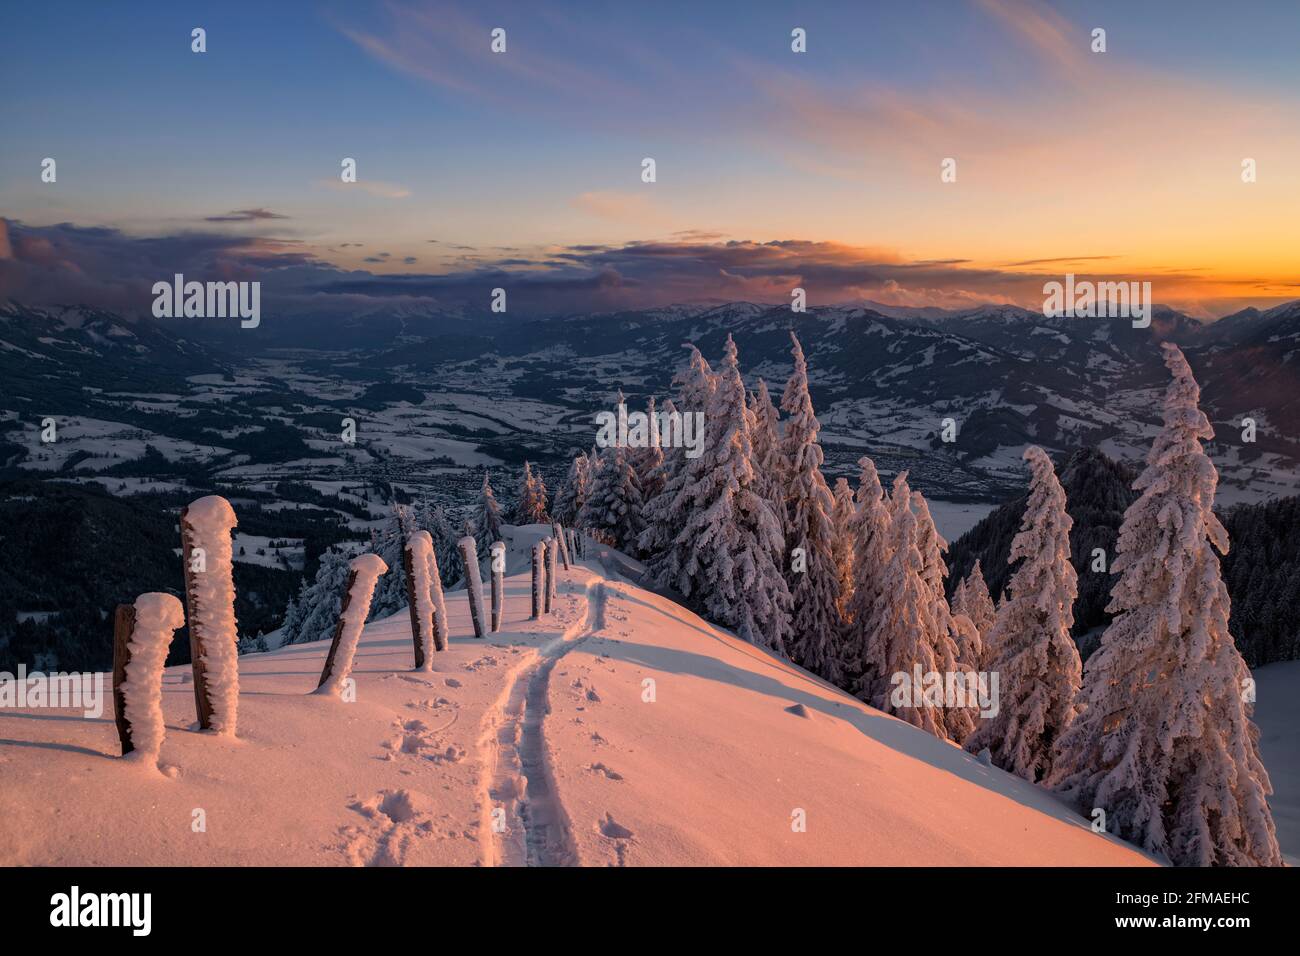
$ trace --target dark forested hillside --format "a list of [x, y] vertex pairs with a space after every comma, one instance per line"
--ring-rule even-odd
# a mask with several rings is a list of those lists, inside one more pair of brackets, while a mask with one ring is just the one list
[[[17, 664], [53, 670], [104, 670], [112, 664], [112, 611], [117, 604], [132, 601], [141, 593], [160, 590], [180, 596], [183, 585], [177, 524], [181, 503], [156, 496], [115, 497], [92, 485], [75, 485], [52, 481], [22, 480], [0, 483], [0, 671], [14, 672]], [[237, 617], [242, 638], [277, 628], [285, 605], [300, 584], [302, 573], [237, 561], [234, 566]], [[320, 552], [343, 535], [332, 519], [316, 520], [248, 507], [241, 513], [241, 528], [251, 534], [304, 538], [307, 573], [313, 574]], [[171, 664], [189, 661], [188, 631], [181, 629], [172, 644]]]
[[1230, 629], [1247, 662], [1253, 666], [1278, 661], [1300, 659], [1300, 497], [1291, 497], [1263, 504], [1238, 506], [1220, 516], [1230, 536], [1230, 551], [1222, 560], [1223, 573], [1232, 601]]

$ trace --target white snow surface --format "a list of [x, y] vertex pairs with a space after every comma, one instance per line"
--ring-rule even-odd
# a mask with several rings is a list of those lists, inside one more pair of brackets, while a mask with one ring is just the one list
[[186, 623], [181, 601], [172, 595], [164, 593], [147, 593], [139, 596], [134, 603], [135, 622], [128, 644], [130, 658], [126, 666], [123, 687], [125, 717], [129, 721], [131, 742], [134, 749], [126, 758], [155, 766], [166, 734], [161, 698], [162, 676], [167, 655], [175, 631]]
[[[531, 622], [527, 560], [532, 546], [549, 528], [512, 528], [502, 632], [474, 640], [464, 591], [449, 596], [450, 645], [427, 673], [413, 672], [408, 611], [365, 626], [356, 651], [357, 700], [352, 704], [313, 694], [329, 641], [301, 644], [242, 657], [240, 738], [187, 732], [195, 713], [188, 665], [165, 670], [161, 709], [169, 730], [160, 752], [173, 775], [141, 774], [119, 759], [111, 714], [92, 721], [78, 711], [0, 712], [0, 865], [504, 865], [524, 863], [603, 865], [1153, 865], [1131, 845], [1091, 831], [1087, 821], [1039, 787], [981, 763], [959, 748], [869, 707], [619, 575], [636, 563], [596, 547], [560, 576], [554, 614]], [[206, 810], [207, 832], [190, 829], [195, 806]], [[791, 826], [798, 810], [807, 818], [805, 833]]]

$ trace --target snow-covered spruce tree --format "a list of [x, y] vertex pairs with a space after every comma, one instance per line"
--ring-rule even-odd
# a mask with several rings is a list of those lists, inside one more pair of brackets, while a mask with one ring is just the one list
[[637, 474], [638, 484], [642, 491], [643, 501], [649, 501], [662, 489], [663, 479], [662, 467], [664, 454], [661, 444], [660, 423], [656, 413], [656, 399], [652, 395], [647, 401], [647, 430], [645, 447], [634, 447], [628, 449], [628, 458]]
[[[688, 461], [682, 447], [664, 447], [663, 459], [655, 482], [660, 491], [651, 498], [646, 499], [643, 515], [647, 525], [639, 541], [639, 552], [643, 555], [655, 555], [670, 547], [681, 528], [681, 516], [674, 512], [676, 496], [665, 496], [665, 491]], [[674, 384], [678, 389], [679, 400], [676, 404], [670, 399], [665, 402], [665, 411], [678, 411], [683, 417], [695, 413], [705, 413], [715, 386], [712, 369], [697, 348], [690, 344], [690, 357], [686, 368], [674, 375]]]
[[885, 569], [890, 556], [891, 522], [889, 507], [874, 462], [868, 457], [859, 458], [860, 474], [856, 497], [856, 509], [850, 527], [852, 550], [852, 587], [847, 606], [845, 636], [842, 649], [844, 669], [849, 688], [865, 701], [871, 676], [865, 673], [866, 646], [868, 637], [876, 630], [875, 615], [883, 585]]
[[[996, 614], [993, 601], [983, 575], [979, 559], [977, 559], [970, 573], [959, 585], [961, 594], [960, 611], [970, 618], [980, 635], [983, 648], [983, 661], [987, 662], [990, 658], [991, 648], [990, 640]], [[955, 602], [953, 606], [954, 613], [959, 612]], [[990, 669], [982, 663], [980, 669]]]
[[491, 487], [488, 473], [485, 468], [482, 487], [476, 513], [475, 536], [477, 552], [480, 558], [489, 553], [491, 544], [503, 538], [501, 530], [503, 522], [500, 506]]
[[517, 516], [517, 524], [549, 524], [551, 519], [547, 512], [547, 490], [542, 475], [538, 472], [534, 472], [529, 462], [525, 461], [523, 475], [520, 488], [520, 497]]
[[341, 551], [333, 548], [322, 554], [315, 578], [310, 585], [304, 583], [298, 598], [298, 621], [291, 632], [287, 621], [284, 644], [306, 643], [325, 639], [331, 636], [338, 618], [349, 571], [349, 556]]
[[[977, 671], [981, 657], [981, 644], [978, 632], [968, 616], [952, 614], [946, 596], [944, 580], [947, 570], [942, 554], [948, 545], [935, 526], [925, 498], [919, 491], [912, 491], [912, 507], [917, 519], [916, 530], [917, 547], [922, 556], [922, 577], [932, 594], [934, 627], [933, 637], [934, 655], [940, 673], [946, 676]], [[967, 696], [960, 706], [956, 700], [945, 700], [942, 714], [947, 736], [958, 743], [964, 742], [974, 728], [977, 714], [976, 701]], [[963, 686], [968, 693], [972, 685], [963, 679]]]
[[638, 540], [646, 526], [642, 512], [644, 505], [639, 479], [626, 448], [612, 446], [602, 449], [579, 520], [580, 526], [595, 538], [635, 554], [638, 549]]
[[378, 531], [372, 533], [370, 551], [378, 556], [393, 571], [379, 577], [371, 599], [369, 621], [388, 616], [406, 607], [407, 603], [403, 557], [403, 549], [406, 539], [412, 531], [416, 530], [417, 521], [416, 514], [405, 505], [394, 505], [384, 523]]
[[[917, 667], [922, 675], [942, 671], [941, 663], [935, 656], [935, 604], [931, 587], [922, 576], [924, 561], [917, 544], [917, 519], [912, 509], [905, 471], [896, 477], [890, 502], [889, 553], [871, 617], [874, 627], [865, 635], [863, 689], [860, 695], [867, 703], [942, 738], [947, 736], [943, 707], [921, 706], [919, 699], [895, 706], [895, 675], [903, 675], [911, 686]], [[920, 688], [914, 688], [916, 698], [920, 697]]]
[[1212, 545], [1222, 553], [1229, 547], [1226, 533], [1212, 510], [1218, 474], [1200, 444], [1214, 433], [1199, 405], [1199, 388], [1180, 349], [1165, 342], [1165, 361], [1173, 377], [1166, 393], [1162, 429], [1134, 486], [1141, 496], [1127, 510], [1120, 530], [1113, 569], [1120, 574], [1107, 609], [1115, 615], [1085, 670], [1078, 715], [1059, 741], [1049, 783], [1086, 813], [1103, 808], [1109, 830], [1178, 865], [1282, 865], [1282, 859], [1266, 797], [1273, 791], [1258, 750], [1259, 733], [1244, 699], [1249, 672], [1228, 631], [1230, 602]]
[[1055, 475], [1050, 457], [1040, 448], [1032, 445], [1023, 454], [1031, 469], [1030, 490], [1020, 528], [1012, 543], [1010, 563], [1022, 562], [1013, 574], [989, 640], [995, 650], [988, 669], [999, 673], [999, 707], [997, 715], [982, 719], [964, 746], [973, 754], [989, 748], [994, 765], [1036, 783], [1051, 773], [1054, 744], [1072, 721], [1082, 674], [1081, 658], [1071, 635], [1074, 602], [1077, 594], [1077, 575], [1070, 561], [1069, 533], [1074, 521], [1066, 512], [1066, 495]]
[[460, 536], [456, 533], [453, 523], [442, 506], [438, 505], [427, 510], [420, 526], [429, 532], [433, 540], [435, 557], [440, 571], [441, 581], [444, 588], [451, 588], [463, 579], [463, 568], [457, 543]]
[[792, 600], [792, 638], [788, 647], [792, 660], [836, 685], [842, 681], [839, 646], [841, 622], [837, 607], [840, 576], [835, 560], [834, 500], [821, 472], [823, 454], [817, 439], [820, 426], [814, 412], [808, 390], [807, 367], [801, 346], [792, 331], [793, 372], [784, 391], [781, 407], [788, 414], [779, 447], [780, 470], [785, 490], [785, 576]]
[[852, 529], [856, 515], [856, 510], [853, 492], [846, 477], [837, 479], [832, 492], [834, 501], [833, 522], [833, 556], [837, 574], [837, 608], [842, 625], [847, 625], [848, 604], [853, 590], [853, 534]]
[[587, 497], [589, 476], [588, 471], [588, 457], [584, 454], [579, 454], [572, 459], [568, 473], [553, 501], [552, 516], [565, 527], [574, 527], [579, 513]]
[[764, 379], [760, 379], [757, 388], [749, 397], [749, 406], [754, 422], [752, 433], [753, 457], [759, 491], [770, 502], [778, 514], [783, 514], [785, 505], [784, 480], [780, 472], [781, 466], [779, 414], [771, 398]]
[[674, 588], [717, 623], [735, 629], [742, 638], [784, 654], [789, 630], [790, 597], [779, 565], [774, 558], [784, 548], [780, 522], [770, 505], [757, 493], [749, 431], [750, 424], [734, 341], [729, 336], [705, 415], [705, 439], [701, 456], [683, 461], [659, 498], [665, 501], [664, 514], [676, 522], [677, 531], [663, 549], [648, 559], [649, 573], [657, 586]]

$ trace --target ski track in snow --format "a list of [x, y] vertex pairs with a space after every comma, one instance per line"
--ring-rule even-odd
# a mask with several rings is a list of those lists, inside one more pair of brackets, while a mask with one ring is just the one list
[[[549, 710], [548, 698], [551, 671], [561, 658], [605, 627], [606, 581], [598, 578], [588, 582], [586, 590], [587, 608], [586, 617], [541, 647], [537, 655], [513, 674], [503, 697], [489, 710], [479, 744], [485, 782], [482, 802], [483, 864], [490, 866], [552, 866], [577, 865], [578, 859], [570, 822], [561, 803], [556, 799], [554, 777], [548, 758], [543, 725]], [[505, 811], [504, 829], [495, 817]]]

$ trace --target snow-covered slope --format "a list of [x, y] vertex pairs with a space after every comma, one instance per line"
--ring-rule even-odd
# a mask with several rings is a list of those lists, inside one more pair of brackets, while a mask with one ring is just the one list
[[[530, 863], [624, 864], [1143, 865], [1152, 861], [1125, 843], [1092, 833], [1084, 820], [1037, 788], [876, 710], [709, 625], [664, 597], [640, 589], [616, 573], [633, 565], [606, 554], [562, 571], [556, 613], [540, 622], [527, 621], [530, 584], [525, 574], [508, 578], [503, 631], [484, 640], [473, 639], [464, 592], [449, 594], [451, 649], [434, 656], [434, 673], [414, 673], [408, 613], [368, 625], [356, 654], [357, 701], [312, 696], [328, 646], [323, 642], [242, 657], [239, 739], [190, 732], [194, 698], [187, 668], [171, 668], [165, 675], [162, 773], [119, 759], [111, 708], [95, 720], [67, 710], [0, 711], [0, 864], [487, 865]], [[513, 531], [512, 552], [522, 554], [543, 528]]]

